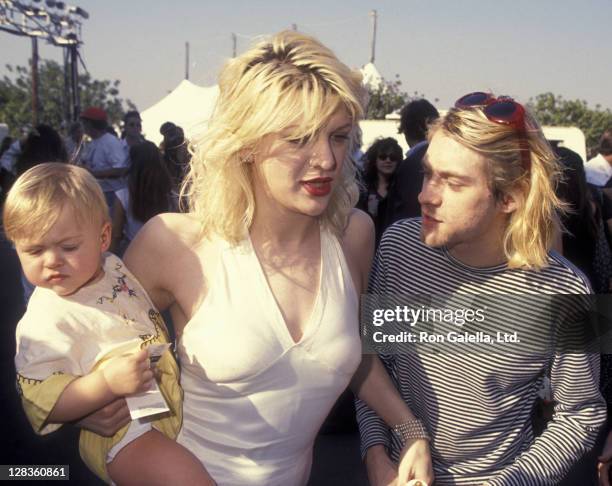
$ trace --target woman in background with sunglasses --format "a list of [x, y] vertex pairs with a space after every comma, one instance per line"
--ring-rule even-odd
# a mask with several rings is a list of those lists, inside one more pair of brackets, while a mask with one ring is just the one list
[[402, 150], [397, 141], [390, 137], [377, 140], [370, 146], [365, 155], [366, 164], [363, 177], [364, 187], [360, 193], [359, 201], [357, 207], [367, 212], [372, 218], [375, 224], [376, 236], [376, 247], [383, 233], [380, 215], [385, 214], [384, 207], [389, 186], [397, 170], [399, 163], [402, 159]]

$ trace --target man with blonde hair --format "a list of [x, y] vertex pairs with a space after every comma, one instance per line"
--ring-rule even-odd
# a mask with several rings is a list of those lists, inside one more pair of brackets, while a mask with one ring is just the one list
[[[593, 447], [598, 430], [605, 420], [605, 406], [598, 389], [600, 357], [584, 348], [552, 347], [548, 344], [565, 329], [584, 329], [584, 308], [579, 305], [591, 291], [587, 278], [560, 255], [550, 250], [555, 234], [557, 212], [564, 208], [553, 192], [559, 168], [537, 122], [514, 100], [480, 92], [463, 96], [445, 116], [430, 128], [430, 145], [423, 161], [424, 179], [419, 199], [423, 218], [403, 220], [389, 228], [382, 239], [373, 268], [369, 288], [370, 295], [425, 295], [432, 303], [439, 295], [450, 309], [454, 302], [464, 302], [463, 317], [480, 312], [481, 319], [446, 322], [458, 332], [439, 335], [455, 347], [413, 348], [385, 348], [382, 357], [401, 394], [417, 418], [422, 420], [431, 438], [431, 449], [436, 485], [481, 484], [500, 486], [557, 484], [584, 453]], [[396, 427], [391, 432], [366, 405], [356, 403], [364, 456], [372, 485], [388, 484], [395, 476], [395, 466], [406, 431]], [[550, 377], [555, 405], [553, 420], [536, 440], [530, 419], [546, 377]], [[494, 339], [482, 332], [492, 323], [501, 331], [511, 328], [517, 333], [503, 333]], [[411, 323], [410, 331], [423, 331], [423, 316]], [[546, 300], [553, 304], [542, 308], [537, 301]], [[424, 332], [413, 332], [417, 344], [421, 338]], [[461, 335], [472, 347], [461, 344]], [[488, 304], [474, 308], [479, 301]]]

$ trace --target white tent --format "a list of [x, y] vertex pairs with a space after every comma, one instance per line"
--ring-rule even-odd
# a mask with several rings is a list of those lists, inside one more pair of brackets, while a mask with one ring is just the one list
[[[205, 130], [208, 121], [212, 113], [218, 94], [218, 86], [203, 87], [183, 79], [176, 88], [166, 96], [150, 107], [141, 112], [143, 135], [149, 140], [157, 144], [161, 142], [163, 138], [159, 131], [162, 124], [169, 121], [183, 128], [185, 134], [188, 139], [194, 135]], [[372, 62], [361, 67], [364, 83], [375, 89], [383, 82], [382, 77]]]
[[384, 82], [383, 78], [376, 67], [373, 63], [366, 63], [360, 70], [363, 77], [363, 84], [368, 87], [374, 90], [378, 89]]
[[157, 144], [161, 142], [163, 138], [159, 131], [160, 126], [165, 122], [169, 121], [183, 128], [185, 134], [188, 139], [200, 131], [204, 130], [207, 122], [211, 115], [218, 95], [218, 86], [202, 87], [198, 86], [184, 79], [174, 90], [158, 102], [141, 113], [143, 128], [143, 133], [147, 139]]

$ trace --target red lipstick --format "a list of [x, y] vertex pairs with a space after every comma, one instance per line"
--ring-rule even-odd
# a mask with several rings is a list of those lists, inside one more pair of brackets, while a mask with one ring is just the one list
[[322, 177], [320, 178], [316, 178], [301, 182], [306, 191], [311, 195], [317, 197], [327, 196], [331, 192], [333, 179], [328, 177]]

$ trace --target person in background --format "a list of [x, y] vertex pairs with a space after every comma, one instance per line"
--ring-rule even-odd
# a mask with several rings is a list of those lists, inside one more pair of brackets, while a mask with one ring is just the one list
[[131, 164], [127, 179], [127, 187], [116, 191], [116, 197], [112, 214], [112, 240], [110, 251], [121, 257], [129, 244], [143, 225], [151, 218], [156, 215], [174, 210], [172, 196], [171, 178], [163, 162], [158, 148], [154, 143], [146, 141], [131, 147], [130, 152]]
[[594, 197], [596, 207], [601, 213], [604, 224], [607, 239], [609, 244], [612, 244], [612, 128], [608, 128], [601, 136], [597, 156], [589, 160], [585, 165], [585, 169], [587, 181], [591, 186]]
[[96, 107], [89, 107], [80, 116], [83, 123], [85, 133], [92, 139], [82, 156], [82, 163], [97, 179], [105, 195], [109, 208], [112, 208], [115, 196], [115, 191], [125, 186], [124, 177], [127, 171], [127, 161], [125, 152], [119, 140], [108, 132], [107, 114], [103, 109]]
[[188, 147], [188, 142], [185, 138], [183, 129], [167, 121], [160, 130], [164, 138], [161, 145], [164, 161], [171, 177], [173, 194], [178, 208], [179, 194], [181, 185], [188, 171], [191, 157]]
[[6, 168], [4, 162], [4, 155], [10, 148], [14, 141], [12, 137], [6, 135], [0, 145], [0, 206], [1, 208], [7, 193], [15, 179], [15, 175], [12, 171], [13, 167], [12, 162], [7, 158]]
[[5, 136], [2, 141], [0, 145], [0, 160], [6, 151], [7, 151], [14, 141], [14, 139], [13, 138], [9, 136]]
[[48, 125], [44, 124], [39, 124], [29, 133], [25, 140], [21, 145], [21, 151], [17, 158], [16, 165], [16, 174], [20, 175], [32, 167], [44, 162], [68, 162], [68, 155], [63, 141], [58, 132]]
[[84, 133], [82, 123], [79, 121], [75, 121], [70, 124], [68, 130], [68, 136], [64, 138], [64, 141], [68, 155], [68, 162], [78, 165], [81, 165], [81, 154], [85, 151], [84, 142]]
[[123, 122], [123, 128], [121, 137], [121, 141], [128, 164], [127, 165], [129, 168], [129, 150], [134, 146], [145, 141], [145, 139], [142, 134], [142, 121], [139, 112], [135, 110], [130, 110], [124, 115]]
[[363, 142], [363, 134], [362, 129], [358, 126], [355, 131], [353, 144], [354, 146], [353, 153], [350, 155], [355, 164], [357, 168], [358, 174], [361, 176], [364, 169], [364, 154], [362, 150]]
[[[18, 138], [12, 141], [9, 145], [2, 153], [0, 157], [0, 166], [6, 173], [12, 174], [13, 178], [16, 177], [16, 164], [17, 158], [21, 152], [21, 148], [22, 140]], [[5, 140], [10, 139], [10, 137], [5, 137]]]
[[[21, 144], [21, 149], [16, 159], [15, 167], [16, 175], [19, 176], [31, 168], [42, 163], [49, 162], [59, 162], [64, 163], [68, 162], [67, 153], [62, 138], [52, 127], [44, 124], [39, 124], [32, 130]], [[24, 302], [27, 303], [34, 290], [34, 286], [29, 282], [22, 270], [21, 274]]]
[[402, 159], [402, 148], [393, 137], [376, 140], [365, 153], [365, 168], [363, 176], [363, 187], [357, 207], [367, 212], [374, 221], [376, 236], [376, 247], [382, 235], [382, 222], [386, 209], [388, 189], [392, 182], [398, 166]]
[[606, 187], [612, 177], [612, 128], [609, 128], [604, 131], [600, 139], [597, 155], [588, 161], [585, 165], [586, 178], [588, 183], [598, 187]]
[[437, 110], [427, 99], [419, 99], [408, 102], [402, 109], [398, 132], [404, 136], [410, 148], [405, 158], [399, 165], [394, 180], [389, 189], [385, 213], [380, 220], [382, 233], [388, 226], [401, 219], [421, 216], [420, 207], [417, 198], [422, 186], [423, 178], [422, 160], [427, 150], [428, 144], [427, 140], [428, 126], [440, 116]]
[[[586, 181], [583, 162], [579, 154], [552, 141], [551, 145], [558, 158], [562, 174], [556, 190], [557, 196], [568, 205], [568, 211], [561, 214], [562, 240], [562, 254], [582, 271], [588, 278], [596, 293], [600, 293], [604, 290], [596, 275], [596, 271], [594, 267], [598, 224]], [[605, 291], [607, 291], [608, 285], [606, 280]]]

